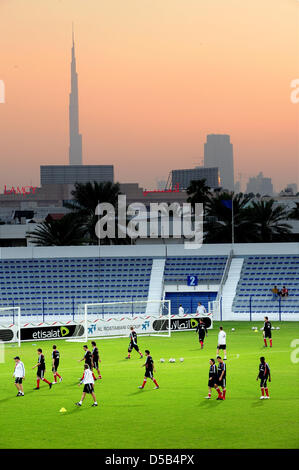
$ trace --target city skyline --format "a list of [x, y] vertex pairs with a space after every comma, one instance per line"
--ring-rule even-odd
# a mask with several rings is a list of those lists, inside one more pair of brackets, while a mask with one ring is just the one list
[[[247, 178], [261, 172], [272, 178], [276, 191], [298, 180], [298, 106], [290, 101], [290, 82], [299, 75], [298, 58], [298, 31], [297, 26], [298, 2], [265, 1], [262, 5], [256, 0], [245, 8], [230, 0], [224, 4], [218, 0], [212, 6], [191, 0], [188, 9], [181, 0], [148, 3], [133, 1], [125, 8], [119, 0], [103, 3], [100, 8], [94, 0], [89, 1], [90, 8], [83, 9], [81, 1], [46, 2], [36, 10], [36, 1], [28, 0], [25, 8], [13, 0], [0, 2], [0, 10], [3, 23], [0, 33], [0, 39], [3, 45], [0, 78], [5, 82], [6, 102], [0, 105], [0, 151], [1, 167], [0, 184], [39, 184], [39, 165], [68, 164], [68, 144], [69, 32], [73, 18], [76, 25], [76, 47], [80, 57], [77, 71], [80, 77], [80, 126], [84, 139], [84, 164], [112, 164], [115, 168], [115, 181], [141, 183], [145, 188], [154, 187], [156, 179], [166, 179], [172, 169], [197, 167], [203, 157], [203, 145], [208, 134], [229, 134], [234, 147], [236, 182], [240, 172]], [[271, 16], [267, 15], [271, 4]]]

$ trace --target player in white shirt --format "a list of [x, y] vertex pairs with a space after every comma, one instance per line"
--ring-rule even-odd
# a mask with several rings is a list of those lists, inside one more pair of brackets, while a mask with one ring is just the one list
[[84, 386], [84, 387], [81, 399], [80, 401], [76, 403], [77, 406], [81, 406], [84, 399], [87, 393], [92, 395], [94, 402], [92, 406], [94, 407], [98, 405], [94, 391], [94, 383], [96, 379], [91, 369], [90, 369], [88, 364], [84, 364], [84, 373], [79, 384], [78, 383], [79, 387], [83, 382]]
[[224, 358], [222, 359], [226, 360], [226, 332], [224, 331], [222, 326], [219, 327], [220, 330], [218, 336], [217, 354], [217, 356], [219, 355], [219, 351], [220, 349], [224, 351]]
[[21, 361], [19, 356], [15, 356], [17, 357], [14, 357], [15, 363], [15, 367], [13, 375], [14, 378], [15, 376], [15, 385], [18, 390], [17, 398], [19, 396], [24, 396], [24, 394], [22, 382], [25, 378], [25, 369], [24, 365]]
[[180, 315], [184, 315], [184, 307], [183, 309], [182, 305], [180, 305], [178, 310], [178, 314]]
[[202, 302], [198, 302], [198, 306], [196, 312], [198, 314], [205, 314], [207, 313], [206, 308], [200, 303]]

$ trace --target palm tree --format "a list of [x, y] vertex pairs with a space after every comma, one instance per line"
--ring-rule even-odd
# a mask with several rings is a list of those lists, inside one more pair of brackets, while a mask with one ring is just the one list
[[[99, 203], [109, 203], [114, 207], [116, 216], [117, 216], [117, 207], [118, 197], [121, 193], [119, 183], [105, 182], [99, 183], [95, 181], [94, 182], [82, 183], [75, 183], [75, 189], [72, 191], [73, 201], [67, 204], [66, 207], [70, 208], [73, 212], [79, 216], [88, 234], [89, 244], [98, 244], [99, 240], [96, 235], [95, 228], [96, 224], [98, 221], [98, 216], [94, 213]], [[116, 229], [116, 238], [112, 239], [106, 238], [101, 240], [101, 244], [127, 244], [131, 242], [129, 238], [118, 238], [118, 234]]]
[[86, 232], [85, 228], [82, 226], [82, 222], [80, 218], [74, 216], [74, 214], [66, 214], [62, 219], [58, 220], [49, 219], [49, 220], [37, 225], [34, 231], [28, 233], [27, 237], [30, 242], [37, 246], [74, 246], [86, 244], [85, 232]]
[[209, 199], [209, 197], [211, 194], [210, 186], [206, 185], [206, 179], [202, 179], [200, 180], [193, 180], [191, 181], [189, 186], [187, 189], [187, 193], [189, 196], [187, 200], [188, 203], [191, 203], [193, 208], [194, 208], [195, 203], [199, 203], [206, 204]]
[[257, 201], [253, 200], [250, 206], [246, 211], [246, 216], [252, 225], [258, 241], [260, 242], [289, 241], [291, 234], [291, 226], [284, 222], [287, 220], [289, 213], [283, 206], [278, 205], [275, 207], [275, 199], [271, 199], [266, 201], [264, 200]]
[[297, 205], [290, 211], [289, 216], [290, 219], [294, 219], [299, 220], [299, 203], [294, 203]]
[[[246, 215], [246, 209], [251, 200], [251, 196], [240, 193], [234, 195], [234, 192], [220, 191], [222, 192], [217, 192], [210, 196], [206, 206], [205, 216], [206, 222], [204, 226], [205, 236], [205, 242], [210, 243], [232, 243], [232, 216], [233, 216], [234, 226], [234, 236], [235, 242], [243, 243], [248, 242], [252, 242], [255, 236], [252, 225], [249, 221]], [[233, 214], [232, 213], [232, 203], [233, 205]]]

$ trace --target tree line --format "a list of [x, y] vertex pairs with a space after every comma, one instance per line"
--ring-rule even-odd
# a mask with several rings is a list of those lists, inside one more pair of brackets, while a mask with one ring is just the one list
[[[299, 202], [292, 210], [288, 210], [273, 199], [267, 199], [257, 198], [252, 194], [235, 193], [220, 189], [212, 190], [204, 179], [192, 181], [186, 191], [188, 196], [187, 200], [193, 207], [197, 203], [202, 203], [204, 207], [204, 243], [232, 243], [232, 220], [234, 225], [234, 243], [283, 242], [298, 241], [298, 234], [292, 234], [291, 225], [287, 222], [293, 219], [299, 220]], [[37, 225], [37, 227], [26, 236], [32, 244], [39, 246], [61, 246], [98, 245], [99, 241], [95, 232], [95, 226], [98, 219], [95, 213], [95, 209], [100, 202], [106, 202], [114, 205], [117, 215], [117, 203], [118, 197], [121, 193], [119, 183], [106, 182], [102, 183], [94, 182], [87, 183], [76, 183], [72, 192], [72, 201], [64, 204], [70, 211], [59, 220], [49, 219]], [[115, 244], [132, 244], [131, 238], [118, 238], [114, 239], [106, 238], [100, 241], [102, 245]]]

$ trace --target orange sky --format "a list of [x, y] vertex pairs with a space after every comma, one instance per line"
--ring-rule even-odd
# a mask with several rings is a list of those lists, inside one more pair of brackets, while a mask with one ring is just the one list
[[157, 179], [166, 179], [171, 169], [192, 167], [201, 162], [207, 133], [229, 133], [234, 147], [236, 181], [241, 171], [244, 184], [250, 176], [262, 171], [272, 178], [277, 190], [287, 183], [299, 182], [299, 105], [291, 102], [291, 81], [299, 77], [299, 0], [96, 0], [0, 0], [0, 78], [6, 85], [6, 104], [0, 104], [0, 191], [4, 184], [39, 184], [39, 164], [68, 164], [68, 95], [70, 88], [71, 22], [75, 23], [77, 70], [79, 75], [80, 131], [83, 136], [83, 157], [86, 164], [115, 164], [115, 178], [122, 182], [139, 182], [147, 188], [154, 187]]

